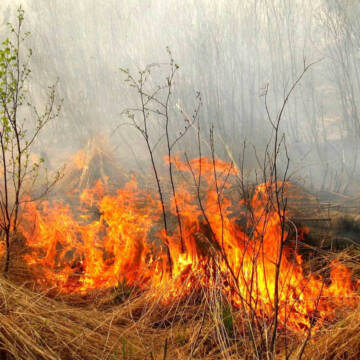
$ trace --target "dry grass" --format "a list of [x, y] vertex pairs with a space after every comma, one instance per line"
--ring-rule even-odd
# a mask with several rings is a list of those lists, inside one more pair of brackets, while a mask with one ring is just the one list
[[82, 298], [82, 299], [58, 297], [56, 299], [49, 297], [49, 293], [39, 293], [13, 283], [0, 277], [0, 340], [2, 358], [13, 359], [159, 359], [164, 357], [177, 359], [188, 358], [190, 353], [194, 351], [194, 343], [199, 341], [199, 326], [204, 326], [204, 321], [199, 321], [205, 310], [201, 304], [196, 304], [195, 296], [182, 303], [164, 307], [161, 301], [161, 295], [155, 296], [145, 292], [141, 294], [126, 294], [126, 299], [117, 305], [122, 294], [118, 291], [98, 298]]
[[114, 331], [109, 331], [109, 323], [107, 314], [99, 312], [93, 309], [71, 307], [62, 302], [47, 297], [45, 293], [37, 293], [20, 286], [16, 286], [5, 279], [1, 279], [0, 286], [0, 300], [1, 308], [0, 317], [1, 325], [0, 340], [3, 351], [8, 354], [8, 359], [99, 359], [101, 354], [109, 354], [113, 352], [110, 344], [114, 343], [118, 334]]
[[317, 334], [314, 336], [313, 340], [306, 349], [304, 358], [309, 359], [340, 360], [356, 360], [360, 358], [360, 305], [352, 313], [345, 315], [343, 319], [328, 327], [323, 329]]
[[[247, 336], [242, 314], [231, 311], [224, 315], [227, 304], [219, 292], [215, 290], [197, 291], [178, 302], [164, 306], [162, 299], [167, 289], [160, 290], [156, 293], [131, 291], [126, 288], [121, 288], [101, 294], [79, 298], [56, 295], [52, 292], [39, 292], [0, 277], [0, 359], [42, 359], [46, 360], [63, 359], [119, 359], [123, 360], [138, 359], [160, 360], [167, 359], [249, 359], [257, 358]], [[342, 319], [315, 334], [307, 347], [302, 359], [360, 359], [360, 307], [349, 314], [343, 314]], [[297, 359], [298, 353], [305, 335], [288, 334], [288, 347], [293, 349], [291, 359]], [[284, 341], [280, 332], [276, 359], [284, 358]], [[229, 326], [229, 316], [232, 320]]]

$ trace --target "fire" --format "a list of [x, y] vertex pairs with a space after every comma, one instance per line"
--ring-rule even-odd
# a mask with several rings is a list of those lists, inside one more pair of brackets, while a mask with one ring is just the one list
[[[176, 158], [174, 164], [185, 180], [177, 185], [176, 199], [180, 210], [185, 251], [181, 251], [179, 230], [172, 218], [176, 215], [173, 197], [169, 199], [169, 214], [170, 230], [166, 234], [161, 225], [161, 203], [155, 195], [140, 189], [135, 177], [114, 193], [109, 193], [104, 183], [99, 180], [93, 188], [84, 190], [79, 196], [79, 205], [77, 209], [61, 202], [24, 203], [22, 229], [29, 250], [24, 260], [37, 276], [37, 281], [44, 286], [55, 286], [65, 293], [73, 292], [84, 293], [93, 290], [115, 287], [121, 282], [156, 291], [166, 285], [167, 291], [166, 301], [171, 301], [198, 287], [219, 287], [231, 300], [235, 307], [252, 311], [258, 316], [270, 318], [275, 310], [276, 282], [278, 286], [278, 316], [280, 323], [296, 331], [303, 331], [312, 326], [318, 327], [335, 318], [337, 309], [344, 306], [351, 307], [357, 303], [356, 284], [351, 279], [351, 270], [338, 263], [331, 263], [330, 282], [313, 273], [305, 274], [301, 257], [289, 243], [289, 231], [282, 228], [280, 214], [271, 204], [271, 184], [261, 184], [257, 186], [250, 202], [250, 212], [244, 202], [232, 196], [228, 179], [236, 174], [230, 163], [204, 158], [183, 162]], [[170, 274], [163, 244], [168, 244], [172, 261]], [[84, 157], [79, 155], [73, 158], [77, 165]], [[279, 274], [276, 280], [276, 267], [278, 263]], [[282, 246], [284, 256], [278, 257]]]

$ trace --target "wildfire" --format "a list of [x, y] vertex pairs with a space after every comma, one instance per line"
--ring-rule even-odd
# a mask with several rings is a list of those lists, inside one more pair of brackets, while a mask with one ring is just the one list
[[[114, 194], [109, 194], [104, 184], [99, 180], [93, 188], [84, 190], [79, 197], [79, 207], [75, 209], [61, 202], [24, 203], [21, 229], [30, 250], [25, 257], [26, 263], [38, 273], [38, 282], [46, 286], [56, 286], [63, 292], [74, 292], [85, 293], [90, 290], [111, 288], [122, 282], [145, 289], [155, 289], [167, 285], [166, 301], [170, 301], [197, 287], [218, 286], [231, 300], [234, 306], [252, 311], [258, 316], [269, 317], [273, 314], [278, 293], [278, 316], [281, 323], [296, 331], [303, 331], [312, 326], [320, 327], [323, 323], [334, 318], [336, 310], [343, 306], [351, 307], [357, 303], [356, 285], [351, 279], [351, 271], [339, 263], [331, 264], [330, 281], [325, 281], [320, 275], [304, 273], [301, 256], [288, 243], [289, 232], [282, 227], [280, 213], [271, 204], [271, 184], [260, 184], [255, 190], [247, 211], [244, 202], [235, 203], [230, 191], [229, 178], [235, 174], [231, 164], [222, 161], [202, 158], [185, 162], [175, 159], [174, 164], [185, 180], [177, 185], [176, 200], [181, 214], [182, 236], [186, 251], [181, 251], [179, 230], [175, 221], [176, 213], [174, 197], [169, 199], [170, 230], [166, 234], [161, 225], [161, 203], [155, 195], [140, 189], [134, 177]], [[165, 244], [169, 247], [172, 263], [170, 275], [164, 248]], [[84, 156], [80, 155], [73, 160], [80, 166]], [[234, 214], [234, 209], [243, 209], [238, 213]], [[279, 255], [283, 247], [283, 256]]]

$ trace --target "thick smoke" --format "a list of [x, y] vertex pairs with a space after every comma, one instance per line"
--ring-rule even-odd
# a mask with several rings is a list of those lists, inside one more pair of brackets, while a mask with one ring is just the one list
[[[250, 169], [256, 166], [252, 145], [262, 154], [271, 132], [264, 105], [263, 90], [267, 83], [269, 87], [267, 99], [271, 115], [276, 117], [286, 93], [302, 71], [304, 64], [320, 60], [307, 73], [291, 97], [285, 111], [282, 126], [291, 162], [291, 172], [295, 179], [317, 189], [345, 192], [357, 191], [359, 171], [358, 157], [360, 128], [358, 102], [360, 91], [360, 4], [355, 0], [245, 0], [194, 1], [114, 0], [99, 1], [91, 0], [24, 0], [26, 27], [33, 34], [29, 44], [34, 50], [31, 94], [33, 101], [41, 104], [44, 88], [59, 77], [59, 95], [64, 98], [64, 108], [60, 119], [41, 140], [41, 146], [49, 150], [49, 157], [60, 152], [70, 153], [84, 146], [89, 138], [100, 135], [109, 138], [120, 159], [129, 166], [146, 161], [147, 157], [139, 133], [126, 126], [117, 127], [126, 120], [121, 112], [126, 108], [135, 106], [138, 100], [136, 91], [129, 87], [119, 69], [123, 67], [135, 72], [148, 64], [168, 62], [167, 45], [171, 49], [174, 59], [181, 66], [171, 107], [173, 120], [182, 121], [177, 105], [190, 114], [196, 105], [196, 91], [200, 91], [203, 104], [200, 114], [204, 139], [208, 136], [209, 127], [214, 123], [218, 155], [227, 158], [230, 152], [237, 161], [245, 138], [248, 146], [246, 166]], [[5, 34], [7, 21], [13, 21], [16, 13], [17, 2], [6, 0], [0, 4], [1, 34]], [[167, 76], [166, 68], [154, 68], [154, 84]], [[178, 144], [177, 151], [189, 151], [194, 140], [190, 137]]]

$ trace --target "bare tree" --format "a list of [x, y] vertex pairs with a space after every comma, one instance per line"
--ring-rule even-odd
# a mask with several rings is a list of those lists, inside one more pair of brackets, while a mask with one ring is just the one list
[[[179, 68], [175, 62], [168, 46], [166, 49], [170, 59], [169, 64], [152, 64], [147, 66], [138, 72], [138, 79], [133, 76], [128, 69], [120, 69], [126, 76], [126, 81], [135, 89], [139, 97], [140, 103], [137, 107], [125, 109], [125, 113], [131, 122], [129, 124], [139, 131], [145, 142], [150, 159], [152, 168], [156, 183], [161, 205], [163, 222], [166, 238], [165, 242], [168, 264], [171, 271], [172, 265], [171, 255], [167, 240], [169, 233], [169, 226], [167, 218], [166, 201], [154, 152], [161, 142], [165, 139], [168, 171], [168, 177], [174, 202], [179, 233], [180, 247], [181, 252], [185, 252], [185, 245], [183, 235], [183, 228], [180, 209], [177, 198], [174, 176], [174, 171], [173, 150], [176, 144], [185, 136], [189, 129], [193, 126], [198, 114], [201, 103], [200, 100], [191, 119], [180, 107], [180, 109], [183, 119], [180, 124], [176, 124], [177, 117], [172, 113], [172, 99], [175, 75]], [[169, 69], [169, 73], [165, 80], [165, 84], [154, 86], [149, 85], [152, 74], [151, 71], [153, 67], [163, 67], [165, 66]]]

